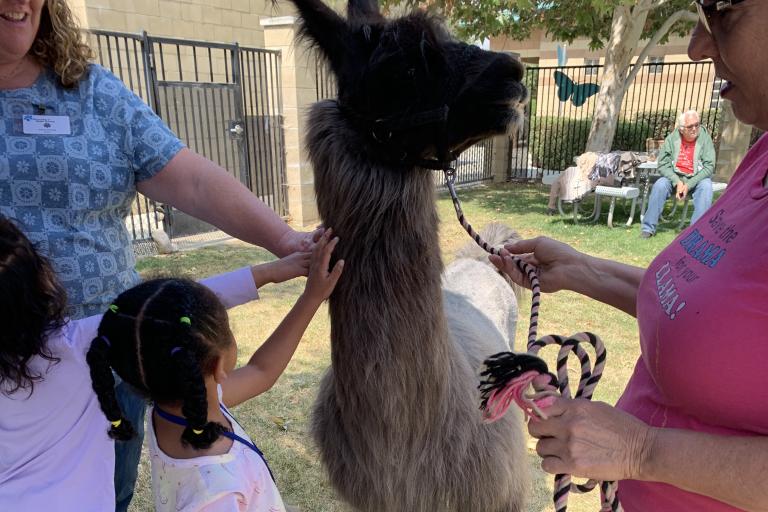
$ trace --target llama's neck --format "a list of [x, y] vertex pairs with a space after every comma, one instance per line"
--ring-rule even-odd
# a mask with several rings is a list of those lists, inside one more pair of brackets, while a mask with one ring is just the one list
[[[315, 170], [315, 183], [319, 209], [325, 225], [333, 228], [341, 240], [335, 252], [346, 261], [345, 271], [330, 301], [332, 353], [335, 377], [343, 390], [363, 389], [373, 401], [377, 392], [424, 393], [429, 397], [440, 391], [449, 370], [449, 344], [442, 303], [441, 278], [443, 268], [440, 256], [438, 237], [438, 218], [435, 207], [433, 178], [430, 172], [419, 170], [399, 170], [367, 160], [360, 148], [362, 143], [343, 121], [331, 102], [318, 104], [313, 111], [309, 140], [310, 154]], [[371, 389], [384, 385], [386, 389]]]

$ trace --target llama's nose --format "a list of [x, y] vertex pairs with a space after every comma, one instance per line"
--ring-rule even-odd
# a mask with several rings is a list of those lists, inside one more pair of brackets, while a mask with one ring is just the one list
[[517, 82], [521, 81], [525, 72], [525, 67], [518, 57], [516, 56], [505, 53], [497, 53], [498, 64], [501, 65], [507, 72], [508, 78]]

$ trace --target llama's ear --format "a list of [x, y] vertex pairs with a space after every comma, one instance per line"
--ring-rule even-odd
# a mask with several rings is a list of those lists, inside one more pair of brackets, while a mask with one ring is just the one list
[[345, 43], [347, 36], [348, 28], [345, 20], [320, 0], [291, 0], [299, 12], [301, 23], [300, 36], [318, 48], [333, 65], [339, 62], [346, 52]]
[[380, 13], [377, 0], [349, 0], [347, 8], [347, 18], [352, 23], [358, 22], [367, 23], [365, 22], [383, 21], [383, 17]]

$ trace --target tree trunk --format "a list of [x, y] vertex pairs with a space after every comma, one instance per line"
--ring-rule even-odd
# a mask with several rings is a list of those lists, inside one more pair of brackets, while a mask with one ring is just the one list
[[639, 1], [633, 10], [624, 5], [618, 6], [614, 11], [611, 30], [611, 36], [607, 44], [603, 77], [601, 82], [593, 120], [587, 144], [587, 151], [605, 152], [610, 150], [616, 130], [620, 110], [628, 84], [627, 78], [633, 55], [638, 47], [649, 10], [645, 4], [650, 2]]

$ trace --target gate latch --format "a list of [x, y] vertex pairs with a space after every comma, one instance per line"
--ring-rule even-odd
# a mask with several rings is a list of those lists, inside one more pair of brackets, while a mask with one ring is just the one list
[[235, 139], [241, 139], [245, 131], [240, 121], [230, 121], [230, 125], [229, 132], [231, 137]]

